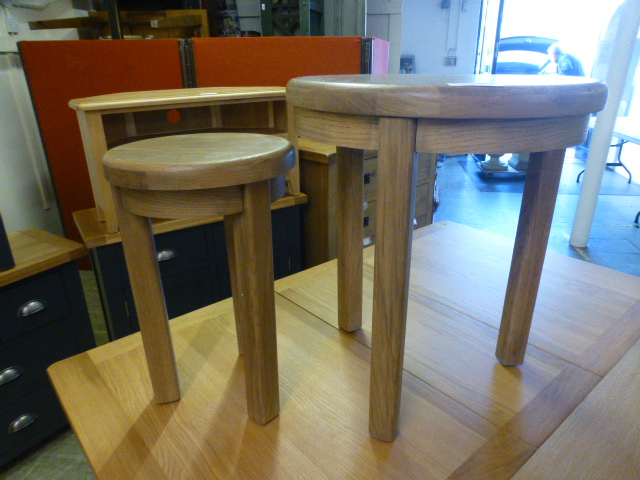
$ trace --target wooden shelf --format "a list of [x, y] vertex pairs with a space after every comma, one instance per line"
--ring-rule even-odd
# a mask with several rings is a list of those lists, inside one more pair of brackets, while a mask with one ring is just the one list
[[15, 263], [15, 267], [8, 270], [0, 271], [0, 287], [4, 286], [34, 275], [79, 258], [88, 254], [87, 248], [81, 244], [36, 228], [31, 228], [22, 231], [9, 234], [8, 237]]

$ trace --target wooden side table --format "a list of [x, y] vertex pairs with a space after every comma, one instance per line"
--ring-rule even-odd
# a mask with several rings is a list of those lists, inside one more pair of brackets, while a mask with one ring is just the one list
[[66, 419], [46, 375], [46, 368], [53, 363], [94, 347], [95, 342], [77, 266], [75, 260], [87, 254], [86, 248], [79, 243], [36, 229], [29, 229], [8, 235], [16, 266], [0, 273], [0, 465], [9, 461], [66, 425]]
[[599, 81], [580, 77], [516, 76], [344, 75], [296, 78], [286, 86], [291, 138], [297, 135], [337, 146], [338, 188], [338, 216], [342, 234], [338, 242], [339, 327], [349, 332], [360, 327], [362, 307], [362, 181], [363, 149], [379, 150], [378, 205], [374, 281], [370, 416], [370, 433], [377, 439], [392, 441], [397, 434], [406, 320], [413, 218], [415, 205], [416, 152], [463, 154], [482, 153], [532, 152], [526, 182], [497, 348], [497, 357], [503, 365], [517, 365], [523, 361], [566, 148], [584, 141], [590, 114], [604, 108], [608, 88]]
[[[217, 87], [120, 93], [70, 100], [70, 107], [77, 112], [95, 200], [99, 218], [106, 223], [106, 230], [110, 233], [118, 232], [118, 227], [110, 189], [102, 171], [101, 160], [108, 149], [121, 144], [152, 137], [180, 133], [223, 131], [251, 131], [285, 136], [288, 130], [285, 103], [285, 92], [283, 87]], [[300, 193], [297, 166], [288, 176], [289, 192], [296, 196]]]

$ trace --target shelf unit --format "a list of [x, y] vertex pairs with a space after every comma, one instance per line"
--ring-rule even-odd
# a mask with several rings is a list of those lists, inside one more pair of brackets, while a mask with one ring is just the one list
[[324, 5], [323, 0], [261, 0], [261, 14], [262, 36], [320, 36], [324, 35], [323, 19]]

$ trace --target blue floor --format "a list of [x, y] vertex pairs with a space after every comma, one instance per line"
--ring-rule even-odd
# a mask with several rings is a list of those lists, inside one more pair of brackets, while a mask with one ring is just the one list
[[[567, 255], [640, 277], [640, 229], [634, 227], [633, 221], [640, 207], [640, 185], [634, 182], [627, 184], [628, 177], [622, 169], [608, 168], [603, 179], [603, 188], [598, 203], [587, 249], [576, 250], [569, 245], [581, 184], [576, 184], [576, 175], [584, 166], [583, 162], [575, 159], [569, 150], [565, 163], [549, 241], [549, 249]], [[460, 156], [447, 156], [437, 170], [437, 184], [439, 195], [439, 205], [434, 215], [434, 221], [447, 220], [510, 237], [515, 235], [522, 194], [523, 175], [494, 174], [490, 177], [480, 171], [471, 160]]]

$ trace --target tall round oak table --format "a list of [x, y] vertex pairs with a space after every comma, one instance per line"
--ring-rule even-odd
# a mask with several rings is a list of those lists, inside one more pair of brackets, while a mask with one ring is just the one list
[[374, 438], [391, 442], [397, 435], [402, 378], [412, 235], [415, 202], [416, 152], [444, 153], [449, 154], [531, 152], [503, 310], [496, 353], [502, 365], [517, 365], [523, 363], [566, 149], [584, 142], [590, 115], [605, 107], [608, 87], [600, 81], [580, 77], [493, 75], [444, 76], [440, 75], [347, 75], [293, 78], [287, 85], [287, 99], [291, 134], [337, 146], [338, 194], [338, 307], [340, 328], [348, 332], [360, 328], [362, 315], [363, 149], [378, 150], [378, 173], [377, 216], [372, 327], [369, 431]]

